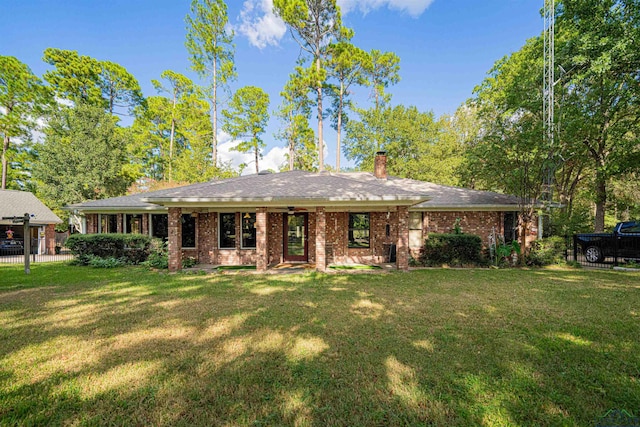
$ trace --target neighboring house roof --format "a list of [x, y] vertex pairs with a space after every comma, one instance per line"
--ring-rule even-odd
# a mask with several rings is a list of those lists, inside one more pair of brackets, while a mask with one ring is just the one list
[[317, 206], [355, 207], [360, 206], [410, 206], [410, 210], [498, 210], [511, 211], [518, 210], [518, 197], [508, 195], [440, 185], [422, 181], [393, 177], [378, 179], [372, 173], [364, 172], [345, 173], [290, 171], [277, 173], [263, 173], [211, 181], [173, 188], [70, 205], [65, 209], [92, 212], [121, 211], [125, 212], [146, 211], [166, 211], [165, 206], [214, 207], [231, 208], [235, 207], [284, 206], [306, 207]]
[[2, 217], [23, 217], [26, 212], [31, 215], [30, 223], [34, 225], [57, 224], [63, 221], [40, 201], [36, 196], [29, 192], [13, 190], [0, 190], [0, 224], [13, 224], [11, 219], [3, 220]]

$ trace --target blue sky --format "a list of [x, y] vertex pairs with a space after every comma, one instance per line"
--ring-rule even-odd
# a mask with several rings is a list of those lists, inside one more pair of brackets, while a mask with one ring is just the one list
[[[481, 82], [496, 60], [520, 48], [528, 38], [541, 34], [543, 24], [540, 14], [543, 0], [341, 0], [344, 24], [356, 30], [353, 42], [361, 48], [395, 52], [400, 58], [400, 83], [390, 88], [392, 104], [415, 105], [422, 111], [432, 111], [438, 116], [452, 112], [471, 96], [473, 88]], [[48, 47], [76, 50], [81, 54], [122, 64], [138, 79], [146, 96], [156, 95], [150, 81], [169, 68], [199, 81], [192, 71], [184, 43], [186, 32], [184, 18], [189, 10], [189, 0], [59, 0], [0, 0], [0, 16], [4, 17], [0, 36], [0, 54], [16, 56], [40, 76], [49, 68], [41, 61], [43, 51]], [[232, 90], [247, 85], [260, 86], [270, 94], [272, 111], [280, 105], [279, 93], [292, 71], [300, 51], [280, 22], [269, 13], [271, 0], [228, 0], [229, 19], [235, 30], [237, 81], [233, 83]], [[273, 116], [264, 138], [267, 147], [261, 168], [276, 167], [281, 162], [285, 143], [274, 138], [280, 124]], [[328, 152], [325, 157], [328, 164], [335, 164], [335, 134], [325, 123], [325, 136]], [[223, 135], [222, 154], [224, 160], [232, 160], [236, 165], [243, 160], [238, 153], [227, 153], [233, 142]], [[368, 88], [355, 88], [356, 95], [362, 104], [367, 102]]]

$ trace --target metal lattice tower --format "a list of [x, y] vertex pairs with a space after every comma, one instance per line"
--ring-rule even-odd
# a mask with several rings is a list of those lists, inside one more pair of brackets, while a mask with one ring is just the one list
[[544, 6], [543, 12], [544, 16], [544, 70], [543, 97], [544, 145], [548, 150], [548, 156], [545, 177], [544, 199], [548, 202], [552, 201], [553, 184], [555, 172], [554, 151], [554, 108], [555, 62], [555, 43], [554, 39], [555, 31], [555, 0], [544, 0]]

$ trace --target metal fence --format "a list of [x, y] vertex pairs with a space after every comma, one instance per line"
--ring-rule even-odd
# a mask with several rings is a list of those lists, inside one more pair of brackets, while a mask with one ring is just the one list
[[[29, 259], [31, 263], [37, 263], [59, 261], [69, 260], [73, 258], [72, 254], [64, 245], [68, 236], [68, 233], [56, 233], [56, 241], [53, 253], [49, 253], [44, 246], [44, 239], [31, 239]], [[25, 262], [24, 251], [24, 243], [22, 239], [13, 239], [0, 241], [0, 264], [22, 264]]]
[[[585, 267], [602, 268], [609, 269], [616, 266], [635, 265], [640, 264], [640, 236], [616, 235], [606, 241], [594, 241], [587, 243], [580, 243], [577, 234], [567, 238], [567, 246], [566, 257], [567, 261], [574, 261]], [[580, 236], [589, 236], [583, 234]]]

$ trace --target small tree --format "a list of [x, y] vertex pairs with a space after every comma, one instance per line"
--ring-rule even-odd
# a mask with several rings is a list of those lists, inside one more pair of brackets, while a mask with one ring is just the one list
[[231, 99], [229, 110], [223, 110], [223, 114], [226, 120], [223, 129], [233, 137], [243, 139], [233, 150], [245, 153], [253, 151], [255, 156], [255, 161], [256, 173], [259, 173], [259, 159], [261, 156], [260, 151], [265, 145], [259, 136], [264, 133], [269, 117], [268, 109], [269, 103], [269, 95], [260, 88], [253, 86], [247, 86], [238, 90]]
[[288, 166], [289, 170], [297, 169], [310, 171], [317, 170], [317, 152], [313, 130], [309, 126], [308, 120], [311, 110], [311, 102], [308, 97], [309, 81], [306, 71], [303, 67], [296, 67], [296, 72], [291, 75], [283, 90], [280, 94], [284, 100], [277, 113], [284, 126], [276, 136], [287, 141], [288, 149]]
[[[44, 143], [38, 150], [39, 158], [34, 166], [33, 175], [38, 184], [38, 193], [48, 205], [57, 208], [74, 203], [123, 195], [135, 177], [127, 174], [128, 162], [126, 156], [126, 149], [128, 142], [128, 134], [116, 126], [114, 118], [99, 107], [80, 103], [72, 108], [64, 108], [50, 120]], [[64, 212], [56, 211], [65, 216]]]
[[39, 114], [39, 110], [48, 102], [47, 93], [41, 82], [27, 66], [14, 57], [8, 56], [0, 56], [0, 135], [2, 139], [2, 157], [1, 188], [6, 190], [9, 165], [9, 155], [12, 139], [23, 137], [36, 125], [35, 121]]
[[211, 106], [212, 138], [212, 166], [217, 166], [217, 152], [218, 108], [219, 104], [218, 89], [225, 86], [229, 81], [235, 78], [236, 74], [234, 63], [234, 52], [235, 48], [232, 42], [234, 35], [233, 31], [228, 31], [227, 24], [228, 24], [227, 7], [223, 0], [192, 0], [191, 7], [191, 15], [186, 16], [187, 28], [187, 37], [186, 46], [189, 53], [193, 69], [203, 78], [210, 79], [207, 91]]
[[341, 134], [343, 122], [347, 122], [346, 110], [350, 105], [350, 101], [348, 96], [350, 87], [354, 84], [363, 84], [366, 82], [365, 73], [365, 69], [368, 63], [368, 57], [366, 53], [349, 42], [353, 35], [353, 31], [344, 29], [342, 38], [339, 42], [330, 45], [328, 49], [329, 59], [328, 68], [330, 77], [334, 78], [337, 82], [337, 86], [332, 86], [330, 93], [333, 99], [332, 117], [337, 134], [336, 147], [336, 170], [340, 172], [341, 142]]
[[274, 0], [274, 11], [289, 25], [293, 36], [300, 46], [311, 58], [313, 65], [313, 86], [316, 93], [318, 129], [318, 155], [320, 171], [324, 170], [323, 112], [323, 92], [326, 76], [326, 48], [331, 42], [339, 37], [342, 25], [340, 11], [335, 0]]
[[168, 180], [172, 181], [172, 171], [174, 152], [174, 146], [177, 118], [178, 101], [184, 96], [194, 92], [194, 86], [192, 81], [183, 75], [170, 70], [166, 70], [161, 74], [161, 78], [167, 82], [163, 83], [157, 80], [152, 80], [152, 84], [158, 92], [164, 92], [169, 94], [171, 98], [170, 137], [168, 159]]

